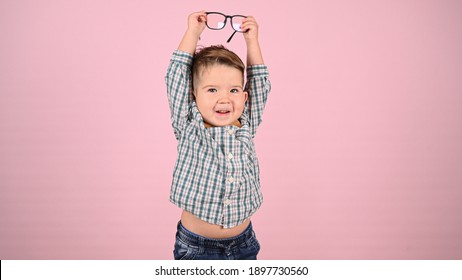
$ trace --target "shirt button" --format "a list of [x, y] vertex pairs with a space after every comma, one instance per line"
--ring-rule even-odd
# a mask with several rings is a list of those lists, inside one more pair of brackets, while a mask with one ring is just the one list
[[227, 206], [231, 204], [231, 201], [229, 199], [225, 199], [224, 201], [224, 205]]
[[228, 177], [228, 182], [233, 183], [234, 182], [234, 178], [231, 176]]
[[231, 128], [229, 128], [228, 131], [229, 134], [232, 135], [234, 134], [234, 130]]
[[230, 152], [228, 155], [228, 159], [230, 160], [234, 157], [233, 156]]

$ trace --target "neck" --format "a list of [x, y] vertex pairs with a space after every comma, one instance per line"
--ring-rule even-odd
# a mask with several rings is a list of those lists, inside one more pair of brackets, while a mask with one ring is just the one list
[[[207, 128], [215, 127], [215, 126], [209, 123], [204, 120], [204, 126]], [[241, 127], [241, 124], [239, 120], [237, 120], [230, 125], [234, 126]]]

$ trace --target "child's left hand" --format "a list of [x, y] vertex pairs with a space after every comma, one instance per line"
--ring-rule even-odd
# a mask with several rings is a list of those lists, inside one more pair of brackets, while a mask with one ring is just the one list
[[243, 33], [245, 40], [258, 40], [258, 25], [254, 17], [252, 16], [247, 16], [242, 22], [241, 29], [245, 31], [245, 33]]

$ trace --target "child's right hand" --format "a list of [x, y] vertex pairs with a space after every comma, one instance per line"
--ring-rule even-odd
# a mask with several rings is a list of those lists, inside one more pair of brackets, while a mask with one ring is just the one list
[[190, 32], [195, 36], [199, 37], [205, 28], [206, 26], [206, 12], [205, 10], [193, 13], [188, 16], [188, 32]]
[[188, 17], [188, 27], [177, 49], [181, 51], [187, 52], [193, 55], [196, 50], [196, 46], [202, 32], [206, 26], [206, 11], [201, 11], [190, 14]]

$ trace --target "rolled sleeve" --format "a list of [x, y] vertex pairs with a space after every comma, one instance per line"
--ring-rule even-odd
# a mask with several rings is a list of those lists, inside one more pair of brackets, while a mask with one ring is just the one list
[[189, 53], [179, 50], [175, 50], [172, 55], [171, 60], [172, 61], [177, 63], [181, 63], [187, 65], [187, 66], [191, 66], [193, 61], [193, 55]]
[[247, 79], [250, 79], [256, 76], [269, 76], [269, 72], [267, 66], [263, 64], [258, 64], [260, 65], [252, 65], [248, 67], [247, 68]]

